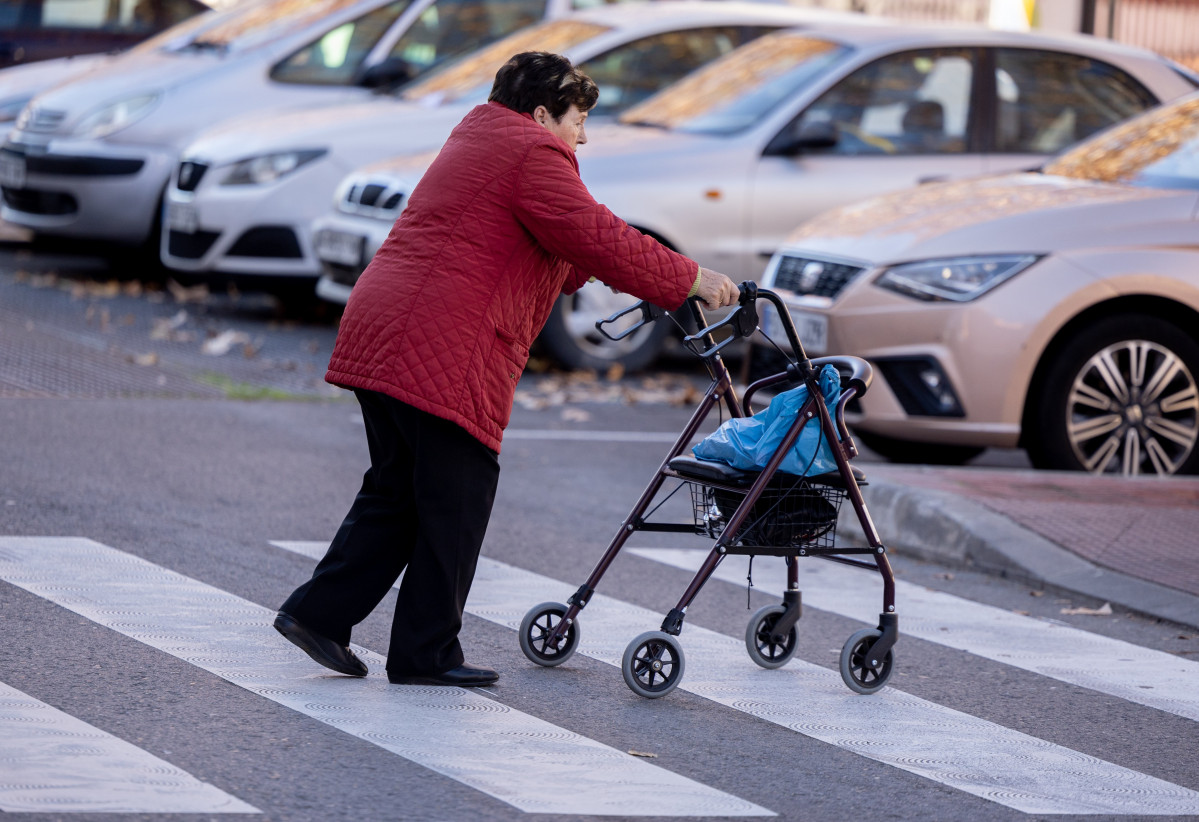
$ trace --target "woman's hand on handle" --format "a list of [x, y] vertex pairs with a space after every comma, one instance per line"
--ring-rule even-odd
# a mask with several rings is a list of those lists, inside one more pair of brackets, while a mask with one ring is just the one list
[[723, 307], [735, 305], [739, 301], [740, 293], [738, 286], [728, 277], [718, 272], [701, 267], [699, 287], [696, 294], [705, 304], [708, 309], [713, 310]]

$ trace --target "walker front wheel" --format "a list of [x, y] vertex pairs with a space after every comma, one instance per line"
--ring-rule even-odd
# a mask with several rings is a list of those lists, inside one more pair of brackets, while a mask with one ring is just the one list
[[675, 637], [660, 631], [651, 631], [639, 635], [627, 647], [622, 658], [622, 674], [627, 685], [635, 693], [646, 698], [660, 698], [675, 689], [681, 680], [685, 665], [684, 657], [681, 646]]
[[557, 648], [550, 646], [549, 639], [554, 629], [561, 621], [568, 609], [566, 605], [554, 602], [546, 602], [535, 606], [527, 612], [519, 628], [519, 642], [521, 649], [529, 660], [541, 666], [550, 667], [557, 666], [568, 660], [577, 650], [580, 633], [578, 621], [573, 621], [568, 627]]
[[840, 657], [840, 672], [846, 685], [857, 693], [870, 695], [884, 688], [892, 673], [893, 665], [893, 653], [889, 650], [883, 659], [875, 661], [870, 653], [872, 646], [882, 635], [879, 629], [864, 629], [851, 635], [844, 645]]
[[746, 648], [750, 658], [762, 668], [775, 669], [783, 666], [795, 655], [797, 648], [797, 626], [793, 625], [783, 637], [774, 637], [774, 627], [786, 609], [783, 605], [776, 604], [763, 607], [753, 614], [748, 624], [745, 636]]

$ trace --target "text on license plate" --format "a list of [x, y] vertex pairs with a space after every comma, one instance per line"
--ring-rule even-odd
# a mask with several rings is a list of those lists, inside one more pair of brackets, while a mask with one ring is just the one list
[[187, 234], [195, 234], [199, 228], [199, 219], [198, 210], [192, 205], [185, 203], [168, 203], [166, 218], [167, 227], [171, 230]]
[[346, 232], [326, 229], [318, 232], [314, 239], [315, 253], [322, 260], [332, 263], [350, 267], [357, 267], [362, 266], [365, 240], [363, 236]]
[[[798, 337], [808, 355], [823, 355], [828, 349], [828, 319], [825, 315], [796, 308], [790, 308], [789, 312], [795, 325]], [[766, 334], [777, 343], [786, 347], [786, 335], [781, 322], [772, 306], [763, 313], [761, 326]]]
[[23, 188], [26, 181], [26, 167], [24, 157], [6, 152], [0, 154], [0, 185], [12, 188]]

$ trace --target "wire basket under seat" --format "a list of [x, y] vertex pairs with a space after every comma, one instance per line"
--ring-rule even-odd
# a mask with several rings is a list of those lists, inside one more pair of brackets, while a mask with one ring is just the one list
[[[812, 483], [800, 477], [790, 477], [779, 484], [768, 486], [753, 506], [735, 538], [729, 541], [727, 549], [730, 554], [793, 556], [809, 552], [831, 550], [835, 543], [835, 533], [840, 507], [846, 494], [843, 489]], [[745, 499], [745, 490], [690, 481], [695, 521], [698, 532], [717, 538], [724, 531], [725, 525]]]

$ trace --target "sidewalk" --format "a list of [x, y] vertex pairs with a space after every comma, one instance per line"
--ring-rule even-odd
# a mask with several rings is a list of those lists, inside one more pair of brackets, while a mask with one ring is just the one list
[[[889, 551], [972, 567], [1012, 578], [1086, 595], [1148, 615], [1199, 628], [1199, 478], [1147, 477], [1134, 479], [1061, 472], [977, 468], [962, 469], [870, 464], [867, 471], [869, 485], [863, 489], [872, 518]], [[855, 516], [847, 505], [841, 516]]]

